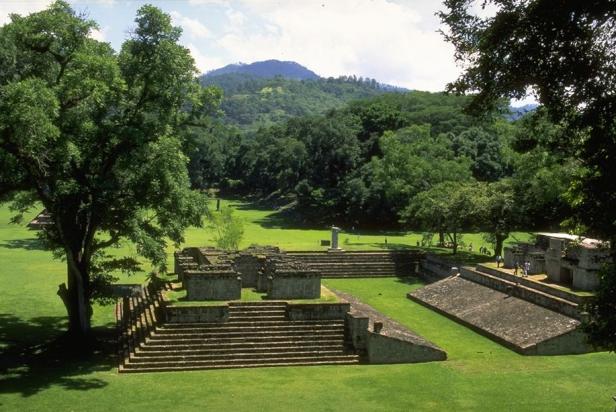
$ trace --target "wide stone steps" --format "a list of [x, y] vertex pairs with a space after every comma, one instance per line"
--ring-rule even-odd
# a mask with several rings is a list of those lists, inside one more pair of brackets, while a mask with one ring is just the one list
[[304, 252], [290, 252], [289, 255], [305, 263], [321, 273], [322, 277], [329, 278], [379, 277], [398, 276], [404, 276], [413, 273], [417, 256], [412, 253], [398, 252], [354, 252], [332, 253]]
[[230, 365], [226, 364], [204, 363], [193, 362], [191, 363], [184, 363], [173, 366], [150, 365], [144, 366], [133, 364], [121, 365], [119, 371], [124, 373], [147, 372], [164, 372], [215, 369], [242, 368], [279, 367], [314, 366], [337, 365], [350, 365], [359, 363], [359, 358], [355, 355], [347, 355], [336, 360], [329, 359], [325, 360], [305, 359], [301, 359], [297, 358], [288, 360], [283, 360], [273, 363], [262, 360], [254, 362], [246, 362], [239, 364]]
[[222, 323], [188, 323], [166, 324], [157, 328], [157, 332], [168, 333], [173, 331], [200, 330], [207, 330], [211, 328], [218, 328], [222, 326], [246, 327], [291, 326], [311, 326], [315, 327], [324, 326], [344, 326], [344, 321], [305, 320], [293, 320], [295, 321], [281, 320], [270, 321], [268, 320], [256, 320], [252, 319], [247, 321], [234, 319], [230, 319], [229, 321]]
[[[344, 320], [287, 320], [286, 315], [286, 302], [230, 302], [229, 307], [229, 317], [226, 322], [158, 324], [142, 338], [135, 341], [140, 343], [134, 346], [120, 367], [120, 372], [135, 372], [269, 366], [326, 364], [350, 364], [359, 362], [357, 355], [346, 353]], [[148, 315], [143, 314], [145, 322], [156, 321]], [[133, 308], [136, 314], [140, 312], [138, 305]]]
[[225, 352], [215, 352], [191, 354], [167, 353], [163, 355], [154, 355], [150, 353], [144, 356], [142, 354], [130, 356], [129, 362], [136, 363], [170, 362], [201, 361], [214, 360], [227, 361], [231, 355], [234, 361], [245, 360], [252, 360], [278, 358], [295, 358], [318, 357], [320, 358], [332, 356], [343, 356], [345, 355], [341, 349], [330, 349], [326, 348], [309, 350], [305, 350], [290, 348], [280, 348], [277, 350], [259, 350], [247, 351]]
[[142, 365], [149, 368], [166, 367], [191, 366], [192, 367], [198, 366], [203, 368], [224, 366], [229, 367], [237, 367], [243, 365], [256, 364], [273, 366], [279, 364], [289, 364], [309, 362], [338, 362], [343, 361], [347, 363], [358, 363], [359, 359], [358, 355], [347, 355], [343, 354], [331, 355], [323, 355], [313, 354], [302, 356], [290, 356], [287, 354], [281, 354], [268, 357], [263, 357], [259, 356], [243, 358], [234, 358], [225, 357], [220, 359], [200, 360], [182, 360], [178, 359], [144, 362], [135, 362], [132, 358], [124, 364], [124, 369], [138, 369]]
[[[262, 353], [268, 351], [282, 351], [286, 352], [301, 351], [330, 351], [335, 350], [340, 351], [344, 350], [344, 339], [334, 339], [332, 340], [310, 341], [297, 341], [287, 340], [279, 342], [255, 342], [233, 343], [222, 344], [218, 343], [204, 344], [196, 346], [182, 347], [174, 346], [173, 355], [191, 355], [227, 353], [225, 354], [250, 352], [251, 353]], [[137, 348], [135, 354], [146, 357], [153, 356], [169, 356], [169, 346], [160, 346], [148, 345], [143, 348]]]
[[268, 336], [254, 337], [248, 338], [243, 337], [212, 339], [203, 339], [172, 341], [155, 341], [142, 344], [136, 351], [141, 352], [161, 350], [188, 350], [213, 349], [220, 348], [224, 346], [229, 348], [245, 346], [269, 346], [273, 347], [290, 344], [295, 345], [330, 345], [345, 341], [343, 333], [326, 336], [294, 336], [282, 335], [274, 337]]

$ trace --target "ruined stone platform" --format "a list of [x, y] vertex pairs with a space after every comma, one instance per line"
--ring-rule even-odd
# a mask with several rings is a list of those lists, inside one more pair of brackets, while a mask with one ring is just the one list
[[492, 339], [517, 352], [526, 355], [551, 355], [584, 353], [593, 350], [585, 342], [584, 334], [579, 330], [580, 321], [527, 301], [458, 276], [452, 276], [429, 285], [408, 294], [408, 298], [434, 310]]
[[[347, 316], [347, 329], [354, 347], [365, 352], [366, 361], [371, 364], [406, 363], [411, 363], [437, 361], [443, 361], [447, 359], [447, 353], [435, 344], [427, 340], [405, 326], [387, 317], [372, 307], [362, 302], [352, 295], [336, 290], [332, 291], [350, 304], [351, 309]], [[379, 332], [375, 332], [375, 323], [382, 326]]]

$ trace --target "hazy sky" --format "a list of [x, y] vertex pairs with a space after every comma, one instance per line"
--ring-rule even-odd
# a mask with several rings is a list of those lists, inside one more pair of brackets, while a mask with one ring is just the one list
[[[175, 24], [183, 28], [182, 42], [191, 52], [200, 71], [205, 72], [232, 63], [274, 59], [295, 61], [324, 76], [354, 75], [373, 78], [381, 82], [419, 90], [438, 91], [443, 90], [447, 82], [455, 79], [460, 70], [453, 60], [453, 48], [445, 42], [437, 31], [440, 23], [435, 13], [441, 6], [440, 1], [432, 0], [171, 0], [165, 1], [71, 0], [72, 7], [98, 22], [100, 29], [92, 36], [110, 43], [117, 50], [134, 25], [135, 12], [144, 3], [154, 4], [172, 16]], [[11, 0], [0, 0], [0, 25], [7, 22], [9, 13], [26, 14], [46, 7], [50, 2], [46, 0], [25, 1]]]

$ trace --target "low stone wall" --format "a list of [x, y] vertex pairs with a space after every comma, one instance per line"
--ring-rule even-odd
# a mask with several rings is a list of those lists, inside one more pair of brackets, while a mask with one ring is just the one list
[[369, 317], [361, 314], [347, 313], [345, 317], [345, 326], [346, 336], [354, 349], [361, 352], [365, 352], [367, 350], [368, 340]]
[[267, 278], [267, 295], [269, 299], [315, 299], [320, 297], [321, 277], [319, 272], [294, 270], [292, 271], [280, 271], [276, 270], [275, 274]]
[[429, 282], [440, 280], [452, 275], [452, 267], [461, 267], [456, 263], [441, 259], [433, 255], [426, 255], [426, 257], [420, 261], [420, 276]]
[[290, 320], [325, 320], [344, 319], [347, 313], [350, 309], [350, 303], [325, 303], [303, 304], [299, 304], [289, 303], [287, 306], [287, 318]]
[[477, 265], [477, 270], [481, 272], [489, 274], [511, 282], [518, 282], [523, 285], [558, 297], [572, 302], [578, 304], [584, 303], [590, 299], [590, 297], [585, 297], [570, 293], [564, 290], [557, 289], [525, 278], [482, 265]]
[[485, 273], [478, 272], [472, 268], [464, 267], [460, 269], [460, 275], [464, 278], [495, 290], [503, 292], [565, 315], [576, 318], [580, 318], [580, 315], [577, 304], [560, 298], [525, 286], [521, 284], [517, 285], [513, 282], [508, 281]]
[[419, 345], [417, 343], [404, 339], [368, 331], [367, 350], [367, 354], [368, 362], [372, 364], [416, 363], [420, 362], [439, 361], [443, 361], [447, 359], [446, 353], [431, 346]]
[[168, 323], [194, 323], [217, 322], [226, 322], [229, 316], [229, 307], [225, 303], [224, 305], [210, 306], [168, 306], [164, 308], [165, 318]]
[[225, 271], [209, 272], [184, 270], [183, 284], [187, 292], [186, 299], [191, 301], [208, 300], [235, 300], [240, 299], [242, 283], [241, 278], [233, 271]]

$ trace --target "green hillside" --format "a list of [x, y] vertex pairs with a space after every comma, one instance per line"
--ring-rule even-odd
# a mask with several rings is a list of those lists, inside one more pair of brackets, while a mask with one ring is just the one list
[[324, 113], [331, 109], [343, 107], [348, 101], [380, 95], [392, 89], [371, 79], [365, 79], [352, 77], [328, 78], [323, 78], [307, 80], [294, 80], [281, 77], [264, 78], [242, 73], [231, 73], [209, 77], [204, 75], [201, 79], [202, 84], [206, 86], [218, 86], [225, 92], [221, 107], [226, 123], [235, 125], [245, 130], [255, 130], [263, 126], [269, 126], [283, 122], [293, 117], [320, 114]]

